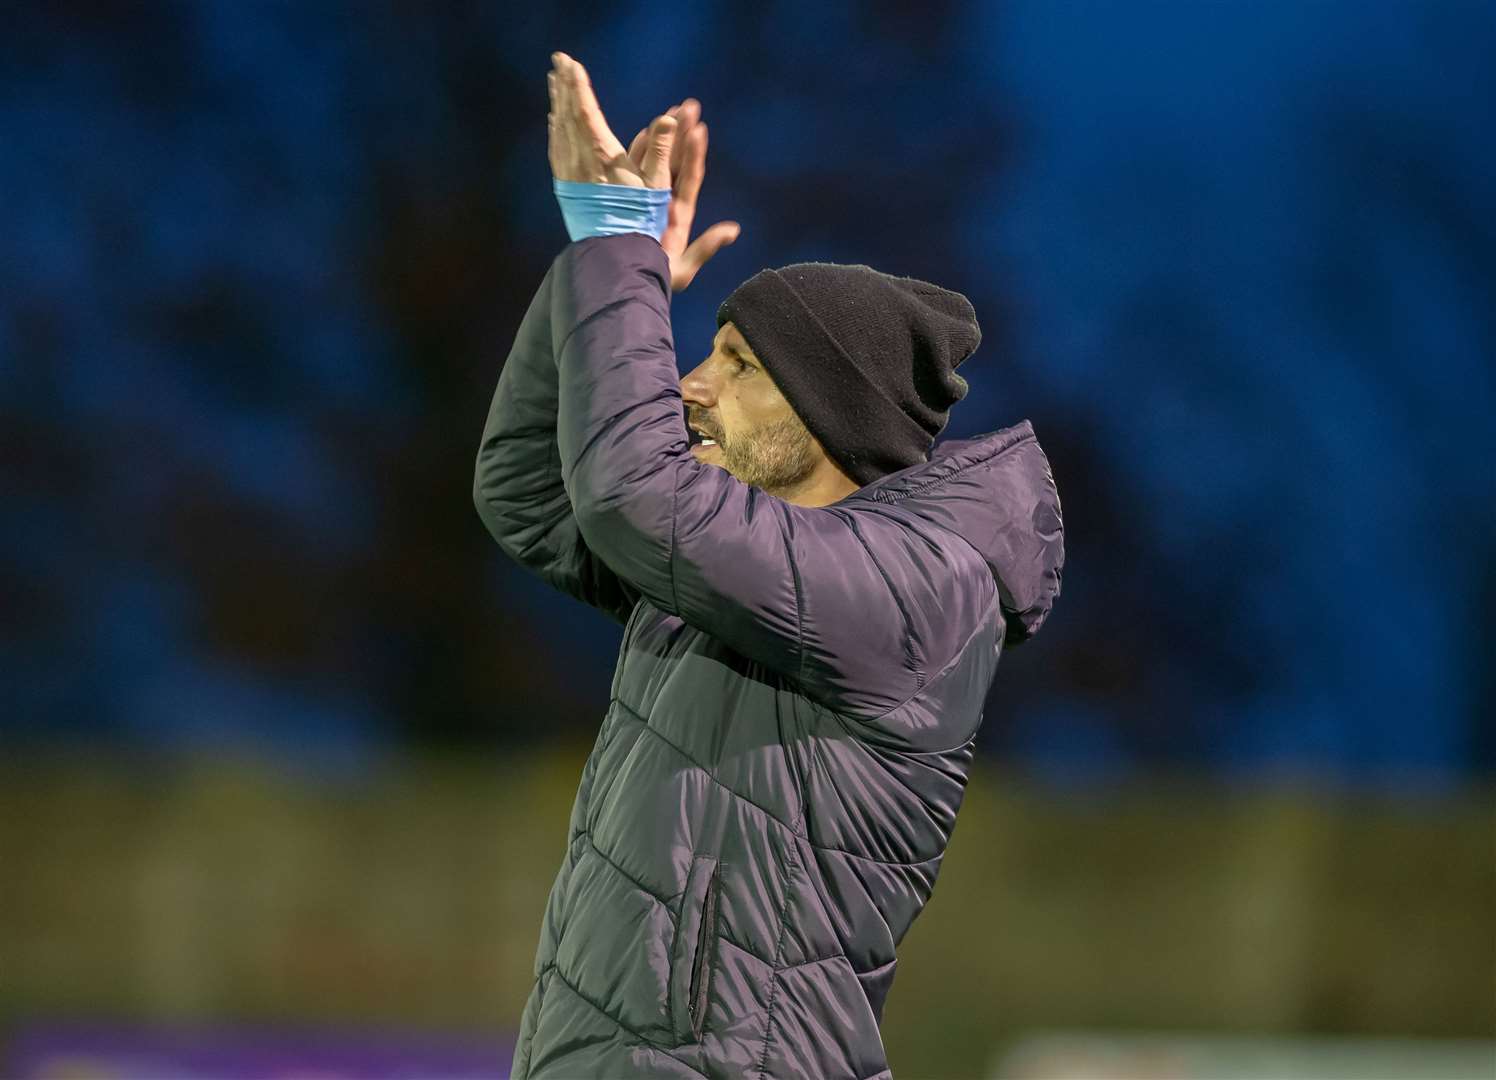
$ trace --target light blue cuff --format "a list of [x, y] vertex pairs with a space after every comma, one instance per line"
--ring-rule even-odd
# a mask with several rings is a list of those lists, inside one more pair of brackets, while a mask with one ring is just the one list
[[668, 224], [669, 207], [672, 193], [669, 188], [656, 189], [611, 184], [564, 181], [553, 177], [553, 186], [571, 240], [576, 241], [591, 236], [641, 232], [660, 240]]

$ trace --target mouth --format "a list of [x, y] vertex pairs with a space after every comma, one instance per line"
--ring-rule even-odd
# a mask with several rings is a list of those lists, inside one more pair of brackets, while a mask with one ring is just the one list
[[703, 433], [702, 431], [692, 427], [688, 427], [688, 434], [690, 443], [693, 448], [699, 446], [705, 448], [713, 448], [717, 446], [717, 440]]

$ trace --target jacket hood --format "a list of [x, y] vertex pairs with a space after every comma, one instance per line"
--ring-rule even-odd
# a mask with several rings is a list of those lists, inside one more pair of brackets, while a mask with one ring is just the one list
[[927, 461], [879, 478], [833, 505], [843, 506], [869, 502], [897, 507], [960, 535], [982, 555], [995, 579], [1007, 625], [1005, 644], [1019, 644], [1033, 636], [1043, 624], [1060, 590], [1064, 555], [1061, 507], [1049, 462], [1028, 419], [1013, 426], [966, 439], [948, 439], [933, 446]]

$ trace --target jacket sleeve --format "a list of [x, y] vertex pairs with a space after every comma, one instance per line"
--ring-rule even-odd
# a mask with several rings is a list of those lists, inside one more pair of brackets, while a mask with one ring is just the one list
[[562, 473], [582, 535], [593, 553], [655, 605], [795, 682], [808, 697], [854, 719], [877, 719], [904, 703], [955, 656], [993, 598], [990, 581], [983, 599], [972, 566], [946, 573], [940, 553], [920, 534], [880, 515], [833, 507], [802, 507], [774, 497], [691, 455], [670, 325], [668, 260], [657, 242], [640, 234], [587, 238], [570, 245], [557, 259], [552, 311], [561, 390], [557, 431]]
[[473, 496], [480, 519], [505, 553], [558, 589], [598, 609], [619, 623], [626, 623], [640, 594], [616, 575], [586, 546], [563, 485], [556, 436], [557, 400], [557, 368], [551, 349], [550, 309], [555, 267], [553, 263], [523, 318], [491, 402], [476, 461]]

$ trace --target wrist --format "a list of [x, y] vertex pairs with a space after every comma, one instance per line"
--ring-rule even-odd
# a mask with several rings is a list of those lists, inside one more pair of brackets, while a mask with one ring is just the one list
[[671, 193], [669, 188], [652, 188], [604, 183], [588, 183], [562, 180], [553, 177], [553, 190], [558, 200], [569, 236], [574, 241], [593, 236], [639, 231], [660, 241], [667, 226]]

